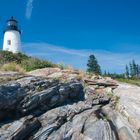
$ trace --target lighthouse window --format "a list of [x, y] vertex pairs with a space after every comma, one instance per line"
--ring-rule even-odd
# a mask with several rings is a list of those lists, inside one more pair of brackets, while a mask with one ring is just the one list
[[7, 41], [8, 45], [11, 45], [11, 40], [9, 40]]

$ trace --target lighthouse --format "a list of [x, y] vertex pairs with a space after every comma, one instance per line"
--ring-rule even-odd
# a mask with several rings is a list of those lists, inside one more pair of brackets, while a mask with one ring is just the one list
[[3, 33], [4, 33], [3, 48], [3, 50], [8, 51], [15, 53], [17, 53], [21, 51], [21, 41], [20, 37], [21, 33], [20, 29], [19, 29], [17, 20], [16, 20], [12, 17], [8, 20], [7, 21], [6, 26]]

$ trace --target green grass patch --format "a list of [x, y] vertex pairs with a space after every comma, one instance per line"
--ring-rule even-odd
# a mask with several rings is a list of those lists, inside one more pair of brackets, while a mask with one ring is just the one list
[[120, 82], [126, 83], [134, 85], [140, 86], [140, 79], [126, 79], [121, 78], [117, 79], [114, 79]]
[[4, 51], [0, 51], [0, 66], [1, 70], [8, 71], [31, 71], [37, 69], [45, 68], [50, 67], [58, 67], [58, 65], [52, 63], [46, 60], [42, 60], [37, 58], [31, 57], [24, 54], [20, 53], [13, 54], [12, 52]]

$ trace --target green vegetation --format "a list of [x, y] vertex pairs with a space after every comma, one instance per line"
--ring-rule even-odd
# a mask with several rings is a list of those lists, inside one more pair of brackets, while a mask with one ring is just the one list
[[140, 79], [128, 79], [120, 78], [115, 79], [120, 82], [122, 82], [135, 85], [140, 86]]
[[105, 74], [107, 75], [102, 75], [106, 77], [106, 76], [111, 77], [111, 78], [120, 82], [131, 84], [135, 85], [140, 86], [140, 78], [136, 78], [126, 77], [125, 74]]
[[21, 53], [13, 54], [12, 52], [4, 51], [0, 51], [0, 69], [4, 71], [20, 71], [18, 72], [31, 71], [37, 69], [49, 67], [58, 67], [57, 65], [52, 63], [45, 60], [42, 60], [37, 58], [31, 57]]
[[89, 73], [93, 73], [99, 75], [101, 75], [101, 70], [100, 65], [99, 65], [97, 60], [95, 56], [92, 54], [91, 56], [90, 54], [87, 65], [88, 67], [87, 72]]
[[6, 51], [0, 51], [0, 63], [1, 65], [12, 62], [12, 63], [21, 64], [21, 62], [25, 60], [29, 59], [31, 58], [26, 55], [21, 53], [13, 54], [12, 52]]
[[125, 78], [125, 75], [123, 74], [111, 73], [107, 72], [109, 73], [106, 73], [106, 70], [102, 76], [106, 77], [110, 77], [114, 79]]
[[125, 72], [126, 78], [131, 78], [129, 77], [134, 78], [140, 78], [140, 66], [139, 65], [135, 63], [135, 60], [131, 60], [133, 61], [129, 63], [129, 68], [127, 65], [126, 67], [126, 71]]
[[67, 68], [67, 66], [62, 62], [58, 64], [58, 67], [62, 70]]
[[13, 71], [17, 72], [24, 73], [25, 71], [20, 65], [15, 63], [16, 62], [12, 62], [4, 64], [3, 64], [0, 69], [0, 70], [5, 71]]
[[21, 62], [21, 65], [25, 71], [32, 71], [32, 70], [44, 68], [49, 67], [55, 67], [58, 65], [53, 64], [50, 62], [43, 60], [41, 60], [37, 58], [28, 58], [30, 59], [25, 59], [25, 60]]
[[135, 85], [140, 86], [140, 66], [134, 61], [136, 60], [132, 60], [129, 64], [127, 64], [125, 68], [125, 72], [121, 74], [112, 73], [114, 74], [108, 72], [107, 74], [106, 70], [103, 75], [103, 76], [107, 76], [112, 78], [121, 82], [127, 83]]

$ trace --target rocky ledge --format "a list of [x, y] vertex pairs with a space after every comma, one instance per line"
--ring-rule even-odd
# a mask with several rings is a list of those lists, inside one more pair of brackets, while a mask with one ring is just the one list
[[[119, 101], [119, 97], [113, 95], [113, 91], [117, 88], [118, 84], [110, 78], [104, 78], [95, 76], [91, 76], [86, 74], [79, 71], [69, 70], [61, 70], [57, 68], [47, 68], [38, 70], [25, 74], [14, 73], [10, 72], [0, 73], [1, 78], [0, 87], [0, 140], [119, 140], [133, 140], [137, 139], [137, 138], [129, 126], [124, 123], [119, 113], [115, 109]], [[4, 78], [4, 82], [2, 82], [2, 78]]]

